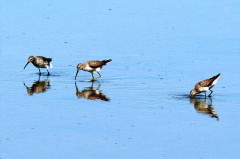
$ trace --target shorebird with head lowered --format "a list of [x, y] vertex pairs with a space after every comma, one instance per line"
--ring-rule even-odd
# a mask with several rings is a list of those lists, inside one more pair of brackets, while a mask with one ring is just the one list
[[190, 91], [190, 97], [196, 96], [195, 95], [203, 92], [205, 93], [205, 97], [206, 97], [206, 93], [207, 91], [211, 91], [211, 93], [207, 96], [210, 97], [212, 96], [210, 95], [214, 92], [211, 89], [217, 82], [220, 77], [220, 72], [218, 75], [214, 76], [213, 77], [199, 82], [195, 85], [194, 89]]
[[36, 67], [38, 68], [40, 76], [41, 74], [40, 68], [46, 68], [49, 76], [50, 74], [48, 70], [48, 68], [52, 68], [52, 66], [50, 62], [52, 61], [52, 58], [48, 58], [41, 56], [29, 56], [27, 64], [24, 66], [24, 70], [28, 64], [31, 63]]
[[[101, 76], [101, 74], [99, 72], [105, 65], [112, 61], [110, 58], [109, 60], [97, 61], [87, 61], [83, 63], [79, 63], [77, 66], [77, 71], [75, 77], [75, 81], [78, 74], [79, 70], [81, 70], [89, 72], [92, 74], [92, 81], [98, 79], [96, 78], [100, 78]], [[97, 72], [99, 76], [98, 77], [94, 77], [93, 74], [95, 72]]]

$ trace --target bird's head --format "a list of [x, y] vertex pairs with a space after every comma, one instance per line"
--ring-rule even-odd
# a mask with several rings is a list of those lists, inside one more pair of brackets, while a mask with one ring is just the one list
[[75, 77], [75, 81], [76, 79], [76, 78], [78, 74], [79, 70], [83, 70], [83, 66], [80, 62], [77, 66], [77, 71]]
[[34, 56], [29, 56], [28, 58], [28, 62], [33, 62], [34, 60]]
[[34, 56], [30, 56], [29, 55], [28, 60], [25, 66], [24, 65], [24, 70], [26, 67], [29, 63], [34, 61]]
[[80, 62], [77, 66], [77, 70], [83, 70], [83, 66]]
[[197, 93], [198, 92], [194, 89], [190, 91], [190, 97], [192, 97], [196, 95]]

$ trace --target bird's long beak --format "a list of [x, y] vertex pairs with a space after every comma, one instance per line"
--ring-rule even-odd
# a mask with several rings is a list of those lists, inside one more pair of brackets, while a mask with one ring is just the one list
[[30, 63], [28, 61], [24, 67], [25, 70], [26, 66]]
[[75, 77], [75, 81], [78, 74], [79, 70], [77, 70]]

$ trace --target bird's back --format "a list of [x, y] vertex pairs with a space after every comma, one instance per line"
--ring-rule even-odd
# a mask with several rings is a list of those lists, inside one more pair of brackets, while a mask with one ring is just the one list
[[105, 65], [111, 61], [112, 61], [110, 58], [109, 60], [97, 61], [87, 61], [88, 65], [93, 68], [103, 67]]
[[37, 56], [37, 58], [39, 58], [46, 62], [49, 62], [49, 64], [52, 60], [52, 58], [48, 58], [41, 56]]
[[52, 58], [48, 58], [41, 56], [37, 56], [36, 55], [35, 60], [33, 63], [36, 67], [43, 68], [49, 68], [50, 67], [51, 68], [52, 67], [50, 63], [52, 60]]
[[219, 74], [208, 79], [201, 81], [198, 83], [196, 84], [202, 87], [210, 87], [214, 86], [217, 82], [218, 78], [219, 80], [220, 74], [219, 72]]

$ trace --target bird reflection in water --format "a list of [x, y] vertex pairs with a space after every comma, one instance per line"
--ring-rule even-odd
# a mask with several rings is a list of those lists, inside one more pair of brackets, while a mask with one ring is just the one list
[[[110, 99], [105, 95], [104, 95], [100, 89], [101, 84], [100, 83], [96, 81], [92, 81], [91, 84], [91, 86], [89, 87], [84, 87], [86, 88], [81, 91], [78, 90], [78, 87], [76, 82], [75, 81], [76, 92], [76, 96], [79, 98], [84, 98], [90, 100], [98, 100], [109, 101]], [[94, 84], [96, 83], [97, 84], [97, 88], [94, 88]]]
[[203, 114], [207, 114], [214, 118], [217, 118], [215, 119], [219, 120], [219, 118], [217, 114], [215, 109], [212, 106], [212, 101], [210, 97], [209, 100], [207, 100], [204, 98], [199, 98], [193, 97], [195, 98], [190, 98], [190, 103], [195, 105], [194, 106], [194, 107], [197, 111], [198, 112]]
[[49, 82], [48, 78], [44, 80], [40, 80], [40, 75], [38, 79], [38, 80], [33, 82], [32, 86], [31, 87], [25, 86], [27, 85], [24, 83], [25, 88], [26, 87], [27, 91], [27, 92], [30, 96], [34, 94], [35, 92], [35, 94], [47, 92], [45, 91], [50, 88], [50, 80]]

